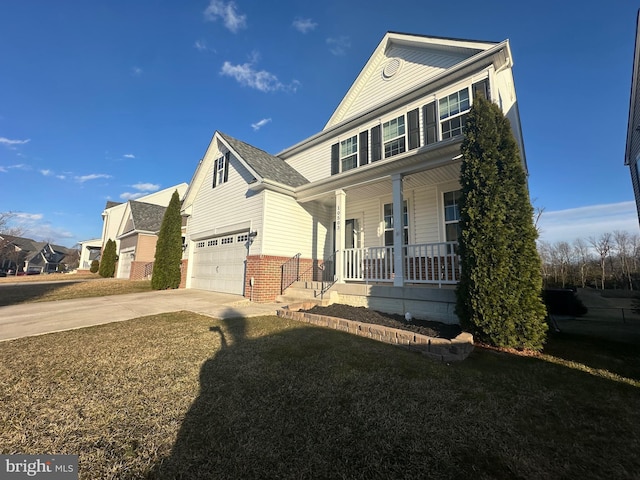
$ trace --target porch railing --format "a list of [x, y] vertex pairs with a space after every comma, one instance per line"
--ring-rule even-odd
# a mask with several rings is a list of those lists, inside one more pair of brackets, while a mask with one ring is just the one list
[[336, 269], [336, 264], [335, 259], [338, 252], [334, 252], [319, 265], [319, 269], [321, 285], [321, 291], [315, 295], [323, 298], [325, 293], [335, 284], [337, 280]]
[[[444, 242], [440, 243], [407, 245], [403, 249], [403, 271], [405, 283], [446, 284], [456, 284], [460, 277], [460, 263], [457, 251], [457, 242]], [[354, 248], [343, 250], [343, 280], [348, 281], [381, 282], [392, 282], [395, 276], [394, 265], [394, 248], [390, 246], [382, 247]]]
[[285, 290], [300, 278], [300, 259], [301, 253], [299, 253], [294, 256], [281, 265], [281, 294], [283, 294]]

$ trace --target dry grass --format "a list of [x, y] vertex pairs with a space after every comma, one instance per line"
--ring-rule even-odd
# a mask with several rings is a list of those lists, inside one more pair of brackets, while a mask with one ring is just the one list
[[41, 282], [74, 281], [94, 279], [98, 279], [102, 278], [98, 274], [86, 273], [70, 273], [66, 274], [58, 273], [52, 274], [30, 275], [19, 275], [21, 276], [9, 275], [6, 277], [0, 277], [0, 285], [4, 284]]
[[[640, 461], [635, 453], [640, 449], [640, 371], [634, 367], [618, 373], [608, 368], [622, 361], [614, 347], [593, 351], [594, 364], [586, 354], [579, 360], [562, 352], [579, 350], [577, 343], [563, 350], [563, 342], [579, 340], [558, 337], [554, 353], [529, 357], [478, 349], [462, 364], [440, 365], [418, 354], [362, 338], [273, 317], [221, 321], [183, 312], [0, 343], [0, 452], [79, 454], [82, 479], [173, 478], [197, 479], [212, 478], [633, 478], [640, 469]], [[638, 362], [638, 351], [623, 351], [624, 358]]]
[[[137, 281], [117, 279], [105, 279], [93, 277], [86, 279], [74, 279], [70, 282], [68, 277], [64, 277], [64, 282], [51, 281], [34, 283], [26, 281], [16, 285], [0, 285], [0, 306], [12, 305], [33, 302], [42, 302], [80, 298], [115, 295], [151, 291], [150, 280], [141, 280]], [[26, 276], [16, 278], [34, 278], [39, 276]]]

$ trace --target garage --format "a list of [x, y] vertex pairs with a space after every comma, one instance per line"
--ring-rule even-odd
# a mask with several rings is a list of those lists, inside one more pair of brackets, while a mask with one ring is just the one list
[[193, 254], [193, 264], [190, 288], [243, 295], [244, 291], [245, 275], [245, 266], [247, 251], [247, 246], [249, 238], [248, 233], [241, 232], [231, 235], [218, 236], [196, 241]]
[[132, 249], [127, 251], [122, 251], [119, 256], [118, 263], [118, 273], [117, 278], [122, 279], [129, 279], [130, 277], [131, 266], [133, 259], [135, 255], [135, 250]]

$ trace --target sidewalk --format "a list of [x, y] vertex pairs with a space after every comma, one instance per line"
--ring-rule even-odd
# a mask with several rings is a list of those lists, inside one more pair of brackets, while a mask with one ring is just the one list
[[217, 318], [248, 317], [267, 315], [275, 315], [281, 304], [271, 303], [254, 303], [239, 295], [235, 295], [190, 289], [178, 289], [150, 292], [47, 302], [33, 303], [0, 307], [0, 341], [126, 320], [144, 316], [184, 310]]

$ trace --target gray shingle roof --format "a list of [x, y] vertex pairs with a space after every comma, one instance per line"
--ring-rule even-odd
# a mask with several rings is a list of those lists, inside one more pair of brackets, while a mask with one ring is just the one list
[[159, 232], [166, 209], [166, 207], [137, 201], [130, 201], [131, 212], [133, 220], [134, 229], [138, 231]]
[[309, 183], [305, 177], [279, 157], [271, 155], [264, 151], [222, 133], [218, 132], [221, 137], [240, 155], [245, 162], [259, 174], [262, 178], [278, 182], [293, 187], [297, 187]]
[[118, 205], [121, 205], [122, 203], [123, 202], [107, 201], [106, 204], [105, 209], [108, 209]]

